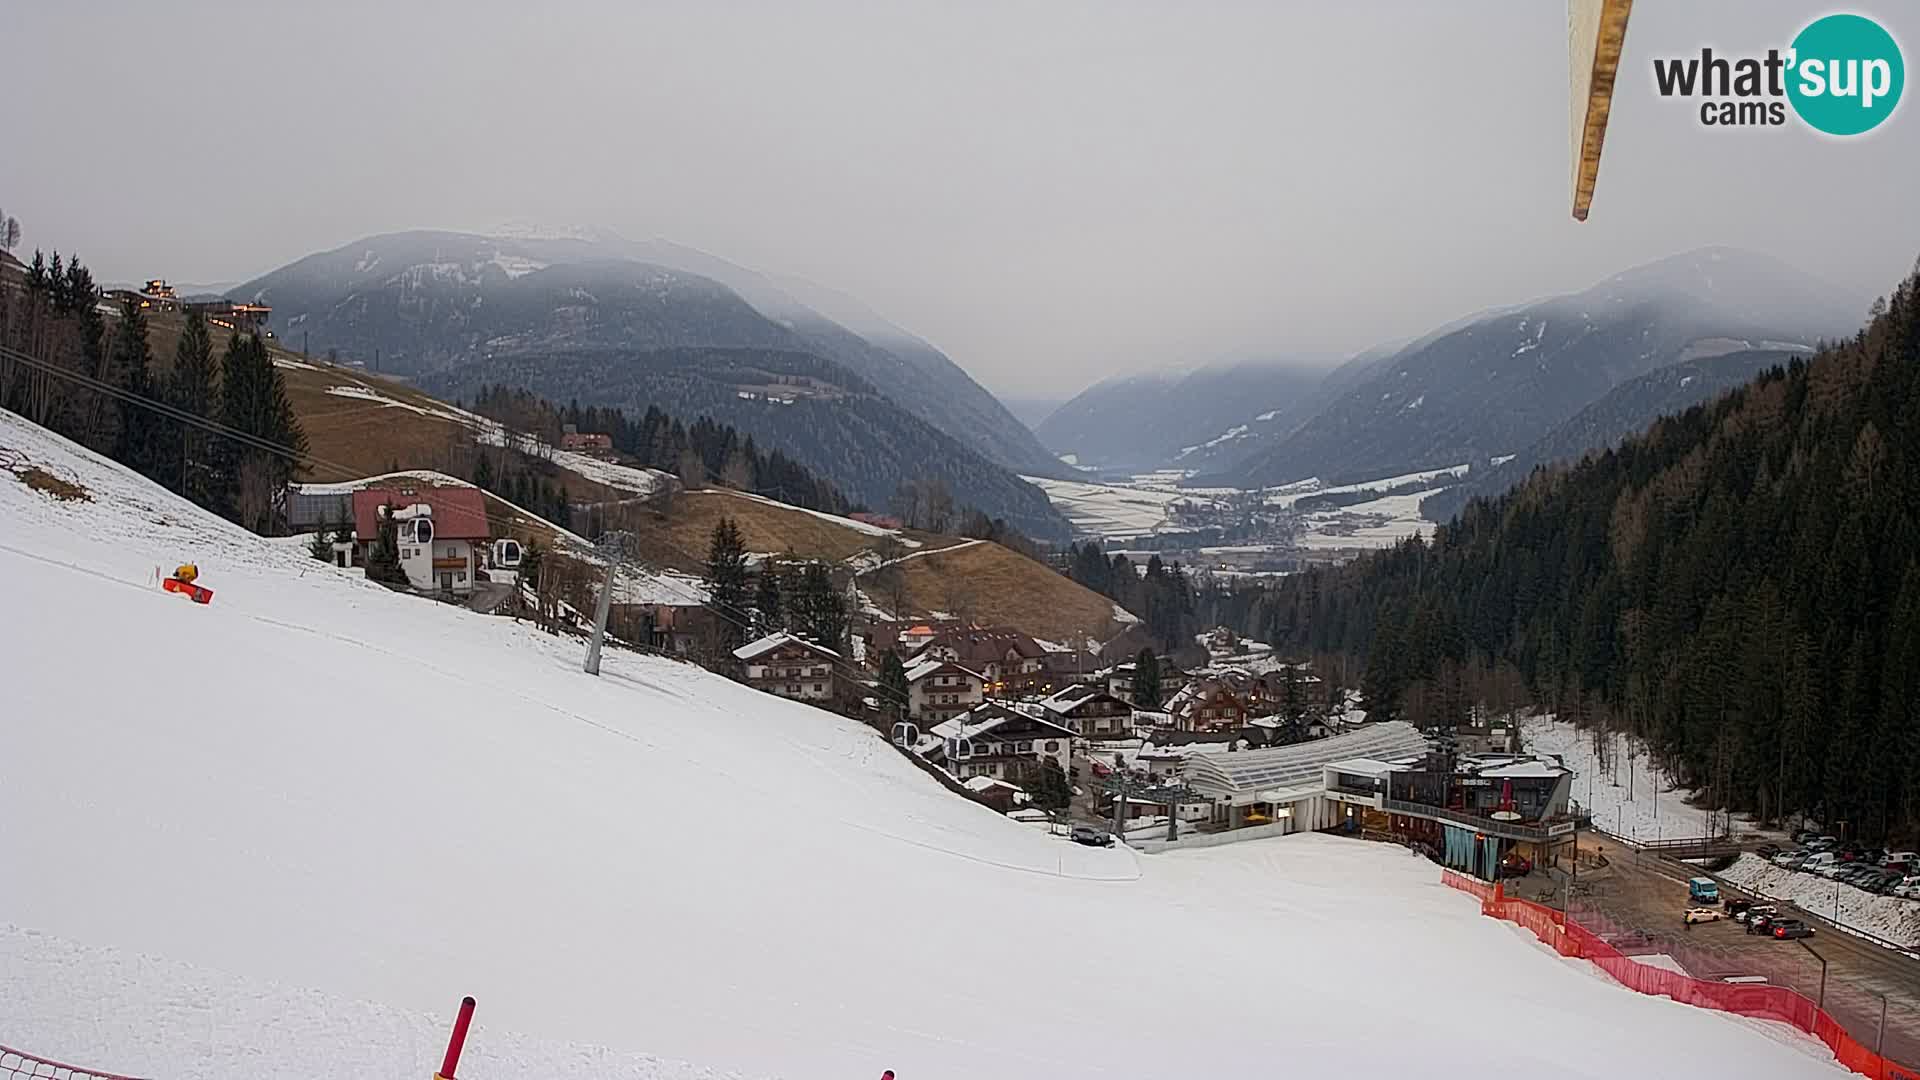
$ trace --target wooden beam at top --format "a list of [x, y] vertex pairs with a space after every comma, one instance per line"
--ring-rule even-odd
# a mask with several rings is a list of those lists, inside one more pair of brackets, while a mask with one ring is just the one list
[[1570, 112], [1573, 166], [1573, 218], [1586, 221], [1594, 192], [1611, 105], [1611, 99], [1633, 0], [1569, 0]]

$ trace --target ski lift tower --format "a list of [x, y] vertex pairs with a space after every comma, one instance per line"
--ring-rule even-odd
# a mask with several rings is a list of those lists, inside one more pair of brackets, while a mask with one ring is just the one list
[[600, 672], [600, 659], [610, 610], [611, 598], [616, 584], [619, 567], [638, 555], [638, 538], [628, 531], [611, 530], [600, 535], [595, 541], [595, 554], [606, 562], [606, 575], [596, 603], [595, 620], [583, 668], [586, 674], [598, 676]]
[[1114, 797], [1113, 835], [1118, 838], [1123, 836], [1124, 807], [1131, 801], [1136, 801], [1167, 806], [1168, 810], [1167, 839], [1170, 843], [1177, 840], [1179, 806], [1183, 803], [1208, 801], [1206, 796], [1186, 784], [1184, 780], [1172, 783], [1158, 783], [1117, 770], [1103, 782], [1103, 790]]

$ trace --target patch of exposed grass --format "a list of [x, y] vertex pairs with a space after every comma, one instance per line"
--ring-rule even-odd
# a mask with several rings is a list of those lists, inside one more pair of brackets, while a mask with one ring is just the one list
[[28, 466], [11, 470], [14, 475], [31, 489], [42, 492], [60, 501], [91, 501], [91, 494], [84, 486], [57, 476], [37, 466]]

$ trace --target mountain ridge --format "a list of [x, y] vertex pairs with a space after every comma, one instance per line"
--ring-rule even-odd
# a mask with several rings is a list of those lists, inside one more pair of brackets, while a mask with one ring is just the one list
[[1721, 339], [1754, 347], [1807, 347], [1858, 324], [1852, 303], [1831, 286], [1775, 258], [1729, 248], [1705, 248], [1681, 253], [1612, 275], [1586, 290], [1491, 312], [1418, 340], [1379, 364], [1294, 431], [1214, 478], [1241, 486], [1268, 486], [1317, 475], [1326, 480], [1404, 472], [1511, 454], [1523, 449], [1622, 382], [1694, 355], [1696, 345]]
[[[302, 258], [237, 288], [229, 295], [274, 304], [284, 335], [322, 355], [333, 350], [385, 372], [422, 380], [442, 391], [457, 392], [513, 368], [543, 395], [577, 395], [585, 403], [644, 407], [647, 402], [594, 397], [598, 389], [527, 359], [605, 355], [625, 349], [639, 357], [676, 349], [756, 349], [783, 356], [807, 355], [827, 366], [810, 373], [841, 392], [834, 400], [861, 401], [860, 415], [811, 408], [812, 420], [836, 428], [843, 445], [854, 445], [877, 424], [895, 434], [886, 445], [905, 453], [904, 464], [946, 474], [952, 487], [974, 490], [980, 508], [1040, 537], [1064, 536], [1065, 522], [1003, 463], [1036, 455], [1035, 476], [1063, 469], [1001, 405], [929, 344], [910, 361], [879, 347], [785, 295], [764, 277], [692, 249], [607, 235], [500, 238], [442, 230], [417, 230], [370, 237]], [[807, 462], [850, 494], [879, 505], [890, 495], [836, 461], [817, 458]], [[792, 426], [754, 425], [768, 416], [734, 409], [728, 420], [774, 449]], [[669, 412], [688, 416], [693, 382], [650, 385]], [[694, 270], [643, 260], [646, 255], [726, 274], [752, 294]], [[952, 432], [927, 418], [942, 409]], [[956, 397], [951, 388], [963, 380], [973, 393]]]

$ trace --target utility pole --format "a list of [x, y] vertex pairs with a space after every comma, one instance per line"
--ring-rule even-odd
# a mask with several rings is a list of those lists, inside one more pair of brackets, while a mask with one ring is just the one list
[[1825, 958], [1806, 943], [1805, 939], [1795, 938], [1796, 943], [1817, 959], [1821, 965], [1821, 975], [1818, 1000], [1815, 1006], [1819, 1009], [1824, 1010], [1824, 996], [1827, 980], [1828, 964]]

